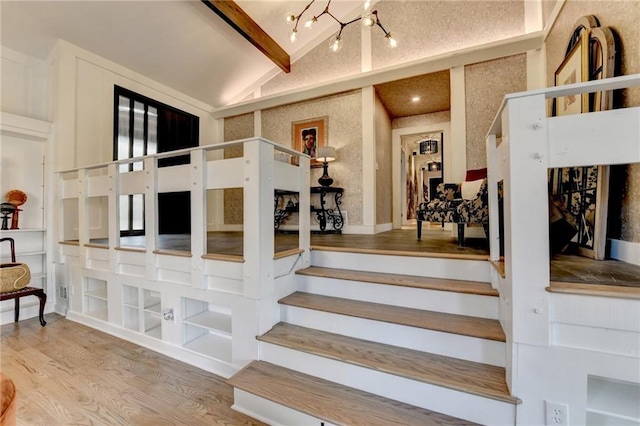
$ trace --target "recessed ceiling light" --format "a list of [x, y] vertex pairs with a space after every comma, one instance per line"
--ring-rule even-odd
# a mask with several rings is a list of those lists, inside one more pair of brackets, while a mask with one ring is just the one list
[[417, 102], [421, 99], [420, 98], [419, 96], [415, 96], [411, 98], [412, 102]]

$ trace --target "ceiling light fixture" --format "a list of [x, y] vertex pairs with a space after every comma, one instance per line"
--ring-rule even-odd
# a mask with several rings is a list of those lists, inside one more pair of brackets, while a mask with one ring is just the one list
[[412, 103], [413, 102], [416, 102], [420, 101], [420, 97], [419, 96], [415, 96], [411, 98]]
[[[320, 17], [326, 14], [332, 18], [340, 25], [340, 29], [338, 33], [330, 39], [329, 47], [331, 51], [336, 52], [342, 48], [342, 33], [345, 27], [357, 21], [361, 21], [363, 26], [368, 29], [378, 26], [383, 32], [391, 49], [397, 47], [398, 43], [397, 38], [384, 28], [378, 17], [377, 10], [369, 12], [370, 0], [365, 0], [363, 6], [366, 13], [348, 22], [342, 22], [331, 13], [329, 9], [332, 1], [328, 0], [326, 6], [321, 14], [314, 16], [305, 22], [304, 27], [310, 29], [313, 27]], [[289, 38], [293, 44], [298, 39], [298, 24], [303, 15], [316, 0], [311, 0], [297, 16], [289, 12], [285, 17], [285, 21], [289, 24], [294, 24], [294, 28], [291, 30]]]

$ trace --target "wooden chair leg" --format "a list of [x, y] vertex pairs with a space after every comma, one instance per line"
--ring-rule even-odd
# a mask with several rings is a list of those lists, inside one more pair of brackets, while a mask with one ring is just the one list
[[417, 220], [417, 239], [420, 240], [421, 240], [422, 222], [422, 220]]

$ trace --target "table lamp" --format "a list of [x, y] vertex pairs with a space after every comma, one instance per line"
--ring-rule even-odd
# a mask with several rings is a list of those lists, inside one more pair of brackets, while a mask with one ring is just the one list
[[322, 186], [326, 187], [330, 186], [333, 182], [333, 178], [328, 175], [328, 163], [333, 161], [336, 159], [335, 154], [335, 148], [330, 146], [324, 146], [318, 148], [316, 159], [317, 161], [321, 161], [323, 165], [323, 175], [318, 179], [318, 183]]

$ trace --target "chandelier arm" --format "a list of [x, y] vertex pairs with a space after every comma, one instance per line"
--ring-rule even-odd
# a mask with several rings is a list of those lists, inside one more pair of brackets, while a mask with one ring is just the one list
[[385, 36], [388, 36], [390, 34], [383, 26], [377, 18], [376, 21], [376, 25], [379, 26], [382, 30]]
[[294, 27], [294, 30], [297, 30], [297, 27], [299, 23], [299, 21], [302, 16], [310, 7], [315, 1], [316, 0], [311, 0], [306, 6], [300, 13], [296, 18], [296, 23]]

